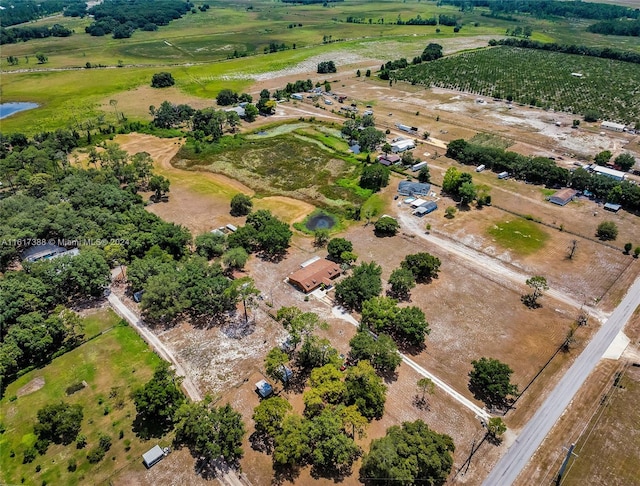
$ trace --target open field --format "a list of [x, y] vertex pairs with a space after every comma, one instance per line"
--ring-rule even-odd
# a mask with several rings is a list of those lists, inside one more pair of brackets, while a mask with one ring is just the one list
[[631, 341], [619, 360], [604, 359], [589, 377], [576, 396], [568, 410], [558, 422], [520, 477], [516, 484], [524, 486], [533, 481], [540, 484], [551, 484], [557, 474], [566, 455], [566, 448], [572, 443], [576, 444], [575, 452], [579, 457], [573, 457], [569, 463], [565, 476], [561, 484], [569, 486], [585, 483], [615, 485], [638, 485], [639, 452], [637, 404], [640, 379], [636, 363], [640, 363], [640, 314], [637, 309], [624, 331]]
[[[628, 123], [637, 121], [640, 117], [640, 94], [636, 80], [640, 78], [640, 65], [597, 58], [517, 48], [499, 47], [473, 52], [468, 52], [408, 68], [398, 73], [398, 78], [413, 83], [459, 90], [485, 96], [506, 99], [509, 95], [518, 103], [550, 108], [583, 115], [588, 109], [596, 110], [603, 118]], [[584, 77], [575, 77], [570, 73], [581, 73]]]
[[[148, 380], [160, 360], [129, 326], [119, 324], [119, 319], [111, 310], [101, 309], [87, 316], [87, 331], [106, 330], [104, 334], [55, 359], [45, 367], [26, 374], [8, 386], [4, 397], [0, 403], [3, 424], [7, 427], [0, 441], [0, 466], [3, 484], [82, 484], [103, 482], [129, 463], [136, 463], [136, 468], [143, 469], [139, 456], [151, 447], [149, 442], [143, 442], [132, 432], [132, 422], [135, 416], [135, 407], [130, 398], [131, 391]], [[81, 433], [86, 435], [88, 444], [84, 449], [77, 449], [74, 443], [67, 446], [51, 444], [44, 456], [37, 456], [33, 463], [22, 464], [23, 451], [37, 441], [32, 429], [36, 419], [36, 412], [46, 404], [62, 401], [83, 406], [84, 417]], [[95, 446], [100, 432], [110, 435], [113, 443], [105, 458], [97, 464], [91, 466], [86, 457], [88, 450]], [[69, 396], [64, 392], [68, 386], [85, 381], [87, 387]], [[67, 465], [70, 458], [77, 460], [78, 467], [75, 472], [68, 472]], [[118, 437], [122, 429], [123, 437]], [[42, 470], [36, 471], [38, 465]]]

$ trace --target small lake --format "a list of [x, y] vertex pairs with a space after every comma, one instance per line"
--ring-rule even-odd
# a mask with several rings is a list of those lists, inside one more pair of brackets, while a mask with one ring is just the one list
[[0, 103], [0, 119], [6, 118], [15, 113], [32, 109], [36, 108], [39, 106], [37, 103], [25, 102], [11, 102], [7, 103]]
[[305, 225], [308, 230], [313, 231], [321, 229], [331, 229], [336, 223], [335, 218], [325, 213], [321, 213], [316, 215], [312, 215], [307, 221]]

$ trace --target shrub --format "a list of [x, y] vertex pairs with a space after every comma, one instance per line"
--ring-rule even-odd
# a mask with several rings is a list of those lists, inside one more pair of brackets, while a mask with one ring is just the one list
[[87, 458], [89, 462], [89, 463], [94, 464], [100, 462], [104, 457], [106, 453], [104, 450], [99, 447], [97, 447], [93, 449], [87, 454]]
[[161, 72], [153, 75], [152, 79], [151, 86], [155, 88], [163, 88], [172, 86], [175, 84], [175, 80], [171, 74], [167, 72]]
[[37, 455], [37, 450], [33, 447], [29, 447], [29, 448], [25, 450], [23, 458], [23, 464], [25, 464], [30, 463], [34, 461]]
[[77, 436], [76, 443], [76, 448], [78, 449], [82, 449], [86, 446], [87, 442], [87, 437], [83, 434], [81, 434]]
[[605, 221], [599, 224], [596, 232], [596, 236], [603, 241], [614, 240], [616, 239], [618, 234], [618, 230], [617, 226], [614, 222], [610, 221]]
[[74, 472], [77, 468], [77, 463], [75, 459], [74, 458], [70, 458], [72, 459], [69, 459], [67, 469], [70, 472]]

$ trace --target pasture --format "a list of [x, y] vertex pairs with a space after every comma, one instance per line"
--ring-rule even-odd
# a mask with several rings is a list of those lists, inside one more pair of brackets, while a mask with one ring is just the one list
[[[640, 86], [637, 82], [640, 77], [640, 65], [591, 57], [516, 48], [498, 47], [450, 56], [437, 61], [410, 67], [397, 73], [396, 78], [416, 84], [458, 90], [484, 96], [506, 99], [510, 96], [517, 103], [583, 115], [587, 110], [596, 110], [602, 118], [628, 123], [637, 121], [640, 116]], [[580, 73], [583, 77], [574, 77], [571, 73]]]
[[[139, 463], [141, 454], [152, 446], [140, 440], [131, 429], [136, 409], [130, 397], [131, 391], [149, 379], [160, 360], [133, 329], [124, 324], [111, 310], [100, 310], [90, 314], [85, 320], [85, 330], [87, 334], [105, 331], [98, 337], [55, 359], [45, 367], [29, 372], [8, 386], [5, 395], [0, 402], [1, 421], [6, 430], [0, 437], [0, 466], [3, 484], [65, 484], [69, 485], [104, 482], [119, 469], [133, 462]], [[37, 411], [47, 404], [60, 402], [83, 405], [84, 416], [80, 433], [87, 437], [87, 446], [79, 450], [74, 442], [67, 446], [51, 444], [44, 455], [38, 455], [32, 463], [23, 464], [24, 451], [35, 443], [36, 437], [33, 432]], [[104, 459], [96, 464], [89, 464], [86, 453], [97, 444], [99, 432], [112, 437], [112, 445]], [[69, 386], [85, 381], [88, 386], [70, 395], [65, 392]], [[67, 465], [72, 458], [77, 462], [77, 469], [69, 472]]]
[[534, 253], [542, 248], [549, 237], [547, 233], [539, 227], [540, 225], [528, 220], [513, 217], [515, 218], [498, 222], [489, 228], [487, 232], [497, 244], [517, 254], [525, 255]]
[[304, 123], [276, 126], [248, 136], [223, 140], [222, 146], [205, 147], [198, 154], [191, 142], [180, 150], [175, 164], [176, 168], [203, 170], [222, 174], [241, 182], [263, 196], [287, 196], [327, 208], [343, 209], [347, 204], [360, 205], [371, 195], [371, 191], [360, 188], [357, 184], [361, 168], [358, 159], [346, 151], [347, 144], [330, 131], [331, 127]]

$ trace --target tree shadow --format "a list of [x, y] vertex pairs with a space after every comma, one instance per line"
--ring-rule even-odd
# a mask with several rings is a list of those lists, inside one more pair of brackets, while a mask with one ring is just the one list
[[249, 441], [253, 450], [267, 454], [271, 454], [274, 449], [274, 442], [272, 438], [266, 434], [255, 431], [249, 437]]
[[278, 486], [282, 485], [286, 482], [294, 483], [298, 477], [300, 473], [301, 469], [304, 465], [302, 464], [294, 466], [287, 466], [289, 465], [282, 466], [274, 464], [274, 476], [272, 480], [272, 484]]
[[379, 374], [386, 384], [390, 384], [398, 380], [398, 372], [396, 371], [380, 371]]
[[235, 318], [227, 320], [222, 326], [221, 330], [224, 335], [232, 339], [241, 339], [255, 333], [256, 324], [255, 319], [249, 319], [246, 323], [243, 316], [235, 316]]
[[143, 440], [148, 440], [152, 438], [159, 438], [164, 436], [171, 428], [172, 424], [168, 423], [160, 423], [149, 420], [145, 420], [140, 414], [137, 414], [132, 425], [132, 429], [136, 436]]
[[425, 396], [421, 396], [417, 394], [413, 397], [412, 403], [414, 406], [420, 410], [425, 411], [430, 411], [431, 409], [429, 402]]
[[330, 467], [324, 468], [313, 465], [310, 472], [311, 477], [315, 479], [331, 479], [335, 483], [339, 483], [352, 474], [352, 464], [348, 464], [337, 467]]
[[409, 343], [402, 341], [397, 341], [399, 350], [404, 354], [409, 354], [407, 355], [415, 356], [423, 352], [426, 348], [426, 344], [423, 342], [419, 344]]

